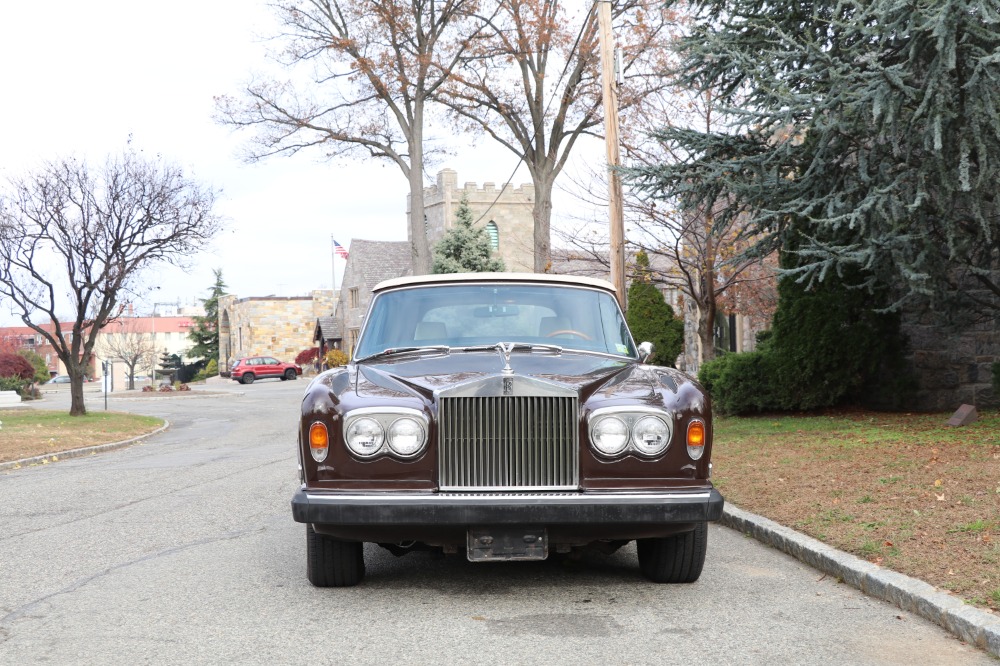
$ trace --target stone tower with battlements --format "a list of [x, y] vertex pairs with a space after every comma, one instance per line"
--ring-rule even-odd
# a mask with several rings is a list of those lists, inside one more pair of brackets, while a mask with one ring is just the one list
[[[507, 270], [514, 272], [534, 272], [533, 216], [534, 192], [533, 184], [523, 184], [516, 188], [507, 183], [498, 189], [494, 183], [486, 182], [480, 187], [473, 183], [465, 183], [462, 188], [458, 188], [458, 174], [455, 170], [445, 169], [438, 173], [435, 185], [424, 189], [425, 213], [428, 243], [432, 251], [436, 244], [455, 223], [455, 215], [463, 196], [467, 198], [475, 226], [485, 228], [489, 234], [496, 254], [503, 260]], [[407, 216], [412, 215], [409, 196], [407, 202]]]

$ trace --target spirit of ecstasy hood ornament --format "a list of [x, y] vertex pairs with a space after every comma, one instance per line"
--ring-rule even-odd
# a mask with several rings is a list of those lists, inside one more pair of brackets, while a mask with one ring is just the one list
[[516, 343], [512, 342], [506, 343], [502, 342], [498, 342], [496, 346], [497, 349], [501, 354], [504, 361], [504, 366], [501, 373], [506, 376], [512, 376], [514, 373], [510, 365], [510, 357]]

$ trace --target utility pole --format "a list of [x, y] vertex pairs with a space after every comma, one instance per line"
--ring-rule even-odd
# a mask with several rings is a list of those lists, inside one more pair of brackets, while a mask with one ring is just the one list
[[614, 43], [611, 26], [611, 0], [595, 0], [598, 12], [599, 42], [601, 51], [603, 103], [608, 167], [610, 243], [610, 266], [611, 280], [615, 288], [620, 305], [624, 311], [627, 307], [625, 281], [624, 234], [621, 180], [617, 169], [620, 164], [619, 130], [617, 81], [614, 52]]

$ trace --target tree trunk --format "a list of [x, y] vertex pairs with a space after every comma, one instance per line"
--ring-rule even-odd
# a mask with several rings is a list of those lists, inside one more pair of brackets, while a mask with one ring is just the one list
[[67, 369], [70, 377], [70, 391], [71, 397], [70, 416], [82, 416], [87, 414], [84, 397], [83, 386], [83, 374], [81, 369], [77, 369], [73, 370]]
[[716, 313], [714, 298], [709, 298], [703, 303], [699, 303], [698, 323], [697, 327], [700, 350], [699, 359], [699, 368], [703, 364], [714, 359], [714, 324]]
[[534, 232], [533, 236], [534, 246], [534, 272], [539, 273], [545, 273], [551, 271], [551, 235], [550, 230], [552, 210], [552, 185], [554, 178], [546, 176], [537, 176], [533, 175], [534, 193], [535, 197], [533, 212]]
[[424, 207], [423, 157], [422, 142], [422, 104], [414, 102], [414, 119], [411, 127], [409, 141], [410, 161], [407, 175], [410, 189], [410, 214], [409, 227], [412, 258], [412, 267], [413, 275], [423, 275], [431, 273], [431, 256], [427, 237]]

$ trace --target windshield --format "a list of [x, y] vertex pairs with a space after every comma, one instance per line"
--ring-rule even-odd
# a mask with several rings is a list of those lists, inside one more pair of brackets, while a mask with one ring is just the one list
[[444, 345], [455, 348], [509, 342], [556, 345], [568, 350], [580, 350], [635, 357], [636, 353], [633, 341], [615, 300], [609, 293], [593, 289], [558, 285], [508, 284], [437, 285], [384, 292], [375, 297], [354, 357], [361, 358], [393, 348]]

